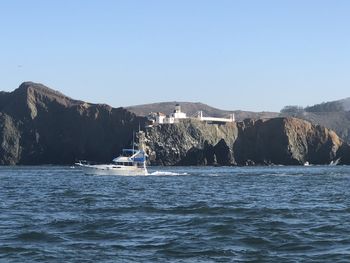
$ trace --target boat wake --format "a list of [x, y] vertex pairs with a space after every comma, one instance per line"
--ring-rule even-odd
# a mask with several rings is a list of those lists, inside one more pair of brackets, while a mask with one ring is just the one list
[[337, 158], [339, 159], [334, 160], [333, 159], [329, 165], [333, 166], [338, 165], [341, 159], [342, 158]]
[[185, 173], [180, 173], [165, 171], [157, 171], [153, 172], [146, 174], [148, 175], [165, 176], [163, 175], [168, 176], [186, 175], [190, 175], [188, 173], [184, 172]]

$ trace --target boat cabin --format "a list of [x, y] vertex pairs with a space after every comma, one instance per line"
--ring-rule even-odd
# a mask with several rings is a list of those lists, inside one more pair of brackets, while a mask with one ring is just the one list
[[122, 154], [118, 157], [113, 160], [113, 163], [117, 165], [124, 166], [134, 166], [141, 167], [143, 166], [146, 159], [146, 155], [144, 151], [140, 150], [128, 149], [123, 149]]

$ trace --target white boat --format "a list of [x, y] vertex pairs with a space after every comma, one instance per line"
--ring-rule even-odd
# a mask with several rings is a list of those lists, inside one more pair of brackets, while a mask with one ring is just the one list
[[125, 176], [132, 175], [132, 176], [139, 175], [146, 175], [148, 174], [146, 166], [146, 153], [142, 150], [127, 149], [123, 149], [122, 154], [118, 157], [112, 160], [112, 164], [96, 164], [98, 165], [87, 164], [80, 162], [76, 163], [76, 165], [82, 168], [85, 174], [90, 175], [127, 175]]

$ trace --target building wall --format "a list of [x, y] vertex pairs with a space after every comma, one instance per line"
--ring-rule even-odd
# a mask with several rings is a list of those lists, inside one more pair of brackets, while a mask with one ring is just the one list
[[164, 123], [164, 121], [166, 118], [166, 116], [165, 116], [159, 115], [161, 116], [156, 116], [156, 123]]
[[175, 118], [182, 119], [187, 118], [186, 113], [180, 112], [176, 112], [171, 115]]

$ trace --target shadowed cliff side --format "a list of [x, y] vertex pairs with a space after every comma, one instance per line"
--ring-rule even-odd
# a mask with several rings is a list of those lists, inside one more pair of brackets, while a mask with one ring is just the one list
[[328, 164], [336, 159], [338, 149], [343, 143], [339, 137], [332, 131], [319, 125], [314, 125], [306, 121], [294, 118], [273, 118], [275, 119], [253, 121], [247, 120], [238, 124], [239, 135], [234, 145], [235, 156], [237, 163], [242, 165], [249, 164], [273, 164], [296, 165], [303, 164], [307, 162], [314, 164]]
[[0, 93], [0, 164], [70, 164], [79, 159], [84, 159], [104, 162], [109, 161], [132, 139], [132, 131], [138, 129], [139, 124], [144, 125], [145, 119], [141, 118], [122, 108], [113, 108], [107, 105], [99, 104], [91, 104], [71, 99], [58, 92], [48, 88], [43, 85], [30, 82], [26, 82], [13, 92], [9, 93], [4, 92]]
[[175, 124], [166, 124], [153, 127], [147, 130], [147, 150], [150, 155], [150, 163], [160, 165], [268, 165], [272, 164], [295, 165], [301, 165], [307, 162], [314, 164], [328, 164], [340, 158], [346, 164], [346, 154], [349, 148], [334, 132], [318, 125], [313, 125], [306, 121], [294, 118], [276, 118], [265, 120], [251, 120], [223, 125], [213, 125], [193, 120], [188, 120]]

